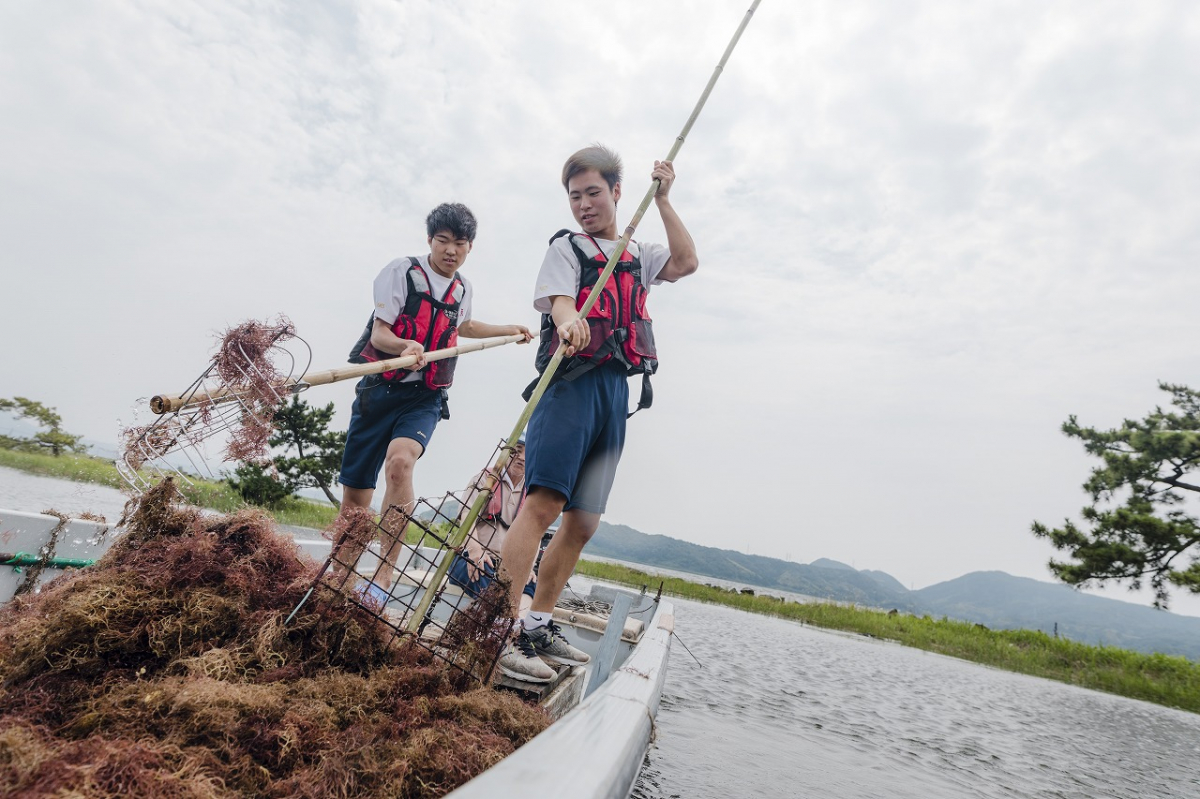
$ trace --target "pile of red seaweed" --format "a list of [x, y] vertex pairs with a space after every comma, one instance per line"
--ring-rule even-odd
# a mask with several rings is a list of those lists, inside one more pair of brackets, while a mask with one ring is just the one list
[[286, 627], [283, 622], [315, 576], [314, 566], [256, 510], [212, 517], [178, 505], [175, 485], [166, 480], [141, 499], [125, 521], [126, 532], [96, 566], [61, 576], [34, 595], [18, 597], [0, 611], [0, 794], [35, 797], [440, 796], [493, 764], [547, 726], [545, 715], [513, 697], [471, 684], [471, 677], [447, 669], [420, 648], [387, 646], [389, 630], [372, 615], [321, 586]]

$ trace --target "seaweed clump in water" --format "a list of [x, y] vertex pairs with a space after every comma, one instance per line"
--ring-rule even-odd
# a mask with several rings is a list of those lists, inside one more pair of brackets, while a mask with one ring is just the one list
[[18, 597], [0, 611], [0, 794], [36, 797], [441, 796], [504, 757], [549, 724], [544, 713], [512, 697], [470, 684], [471, 678], [446, 668], [419, 647], [387, 646], [389, 630], [372, 615], [321, 586], [289, 625], [282, 624], [315, 575], [314, 565], [258, 511], [208, 517], [177, 504], [178, 492], [169, 479], [149, 492], [124, 520], [127, 531], [96, 566], [61, 576], [34, 595]]

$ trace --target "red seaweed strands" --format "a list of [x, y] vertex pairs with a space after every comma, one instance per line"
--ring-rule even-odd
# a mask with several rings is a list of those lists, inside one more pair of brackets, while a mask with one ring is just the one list
[[0, 609], [0, 795], [31, 797], [318, 797], [440, 797], [505, 756], [547, 726], [546, 715], [511, 695], [487, 689], [419, 647], [390, 645], [394, 631], [337, 592], [321, 585], [288, 625], [283, 622], [303, 588], [312, 583], [317, 568], [258, 511], [208, 517], [180, 504], [173, 480], [166, 480], [130, 504], [123, 535], [97, 565], [68, 573]]
[[281, 315], [274, 324], [265, 324], [254, 321], [248, 321], [227, 330], [223, 335], [213, 362], [214, 370], [228, 392], [238, 395], [241, 408], [240, 423], [232, 427], [226, 451], [226, 461], [259, 462], [265, 458], [275, 412], [290, 393], [282, 387], [289, 374], [282, 374], [271, 357], [281, 346], [295, 336], [294, 326]]
[[[156, 417], [150, 424], [128, 426], [120, 435], [122, 450], [116, 466], [134, 490], [146, 490], [157, 479], [171, 474], [186, 481], [190, 473], [216, 477], [213, 460], [262, 463], [267, 457], [276, 409], [295, 391], [296, 379], [304, 374], [310, 365], [289, 348], [289, 342], [299, 342], [301, 352], [308, 349], [289, 320], [282, 316], [271, 322], [247, 321], [221, 332], [212, 362], [182, 396], [197, 399], [174, 411]], [[219, 458], [213, 458], [205, 445], [211, 440], [223, 443]]]

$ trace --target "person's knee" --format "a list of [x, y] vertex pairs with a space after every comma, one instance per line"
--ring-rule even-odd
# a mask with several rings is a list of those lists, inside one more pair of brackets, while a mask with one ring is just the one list
[[589, 542], [596, 532], [596, 528], [581, 528], [564, 525], [556, 534], [556, 537], [562, 536], [566, 543], [573, 544], [576, 548], [581, 548]]
[[531, 490], [521, 508], [522, 512], [528, 512], [543, 530], [547, 528], [557, 519], [566, 503], [566, 498], [556, 491], [539, 486]]
[[581, 548], [588, 543], [597, 531], [600, 519], [599, 514], [584, 513], [578, 510], [567, 511], [564, 517], [563, 522], [556, 536], [562, 536], [567, 541]]
[[390, 486], [411, 481], [412, 476], [417, 457], [408, 447], [397, 447], [389, 450], [384, 463], [385, 476]]

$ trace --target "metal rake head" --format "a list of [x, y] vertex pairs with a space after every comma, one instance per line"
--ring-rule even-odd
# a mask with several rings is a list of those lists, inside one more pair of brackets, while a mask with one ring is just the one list
[[158, 416], [148, 424], [131, 426], [122, 431], [120, 452], [115, 466], [132, 489], [141, 493], [169, 473], [190, 484], [190, 476], [218, 477], [214, 462], [259, 460], [265, 454], [275, 411], [289, 396], [306, 387], [302, 380], [311, 365], [311, 350], [286, 319], [281, 318], [274, 324], [246, 322], [226, 332], [211, 363], [185, 391], [176, 396], [155, 396], [149, 405]]

